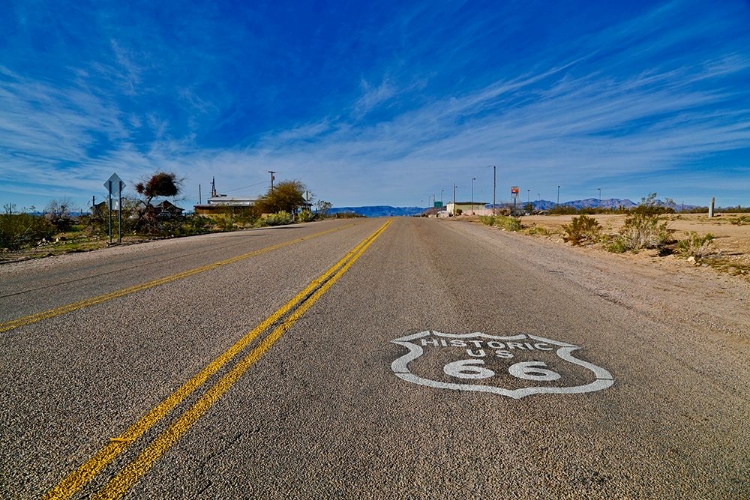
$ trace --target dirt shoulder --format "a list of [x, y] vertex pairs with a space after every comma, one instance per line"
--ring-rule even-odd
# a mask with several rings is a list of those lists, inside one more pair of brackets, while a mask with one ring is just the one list
[[[662, 216], [662, 220], [667, 221], [676, 241], [687, 238], [690, 232], [694, 232], [701, 236], [712, 234], [714, 238], [709, 247], [709, 256], [694, 264], [676, 255], [658, 256], [656, 251], [647, 251], [621, 254], [624, 259], [647, 262], [672, 267], [676, 270], [698, 266], [707, 267], [750, 281], [750, 214], [734, 214], [726, 213], [710, 218], [705, 214], [675, 214]], [[520, 217], [525, 233], [547, 238], [558, 243], [569, 245], [563, 241], [564, 230], [562, 226], [570, 223], [575, 215], [546, 216], [537, 215]], [[627, 215], [596, 214], [592, 215], [601, 225], [605, 233], [615, 235], [623, 226]], [[608, 253], [601, 245], [585, 245], [580, 248], [584, 251], [596, 251]]]

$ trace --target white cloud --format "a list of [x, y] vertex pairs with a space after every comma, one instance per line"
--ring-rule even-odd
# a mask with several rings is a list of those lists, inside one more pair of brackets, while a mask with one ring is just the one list
[[[385, 65], [381, 75], [359, 76], [360, 95], [332, 106], [330, 113], [282, 130], [252, 131], [261, 138], [224, 149], [198, 144], [202, 133], [218, 125], [210, 120], [219, 113], [216, 105], [191, 86], [179, 87], [168, 103], [186, 107], [187, 126], [178, 134], [174, 116], [133, 106], [118, 96], [135, 97], [146, 79], [135, 54], [112, 39], [113, 62], [94, 64], [78, 71], [74, 84], [55, 85], [27, 78], [0, 66], [0, 180], [20, 192], [60, 192], [67, 188], [87, 197], [102, 190], [101, 184], [114, 170], [130, 182], [158, 170], [174, 171], [187, 179], [185, 193], [197, 199], [197, 183], [207, 185], [213, 175], [226, 191], [248, 185], [252, 195], [262, 192], [268, 169], [279, 171], [278, 179], [303, 179], [317, 194], [338, 204], [415, 204], [415, 200], [477, 174], [486, 179], [486, 165], [498, 164], [504, 182], [528, 185], [559, 184], [561, 176], [583, 192], [605, 181], [634, 191], [645, 178], [674, 178], [675, 185], [704, 184], [709, 175], [691, 172], [683, 166], [708, 155], [747, 148], [750, 143], [750, 114], [747, 86], [737, 84], [750, 76], [750, 57], [730, 39], [726, 47], [701, 48], [666, 59], [663, 53], [690, 43], [694, 36], [708, 37], [731, 21], [710, 14], [706, 23], [680, 22], [681, 2], [674, 2], [599, 33], [571, 41], [578, 54], [567, 58], [554, 46], [521, 72], [500, 68], [505, 75], [478, 88], [460, 85], [436, 89], [429, 73], [411, 74], [407, 50]], [[460, 42], [470, 49], [484, 23], [475, 19]], [[412, 29], [426, 13], [418, 9], [403, 22], [402, 30]], [[222, 109], [232, 109], [231, 98], [222, 98]], [[459, 57], [462, 52], [454, 46], [446, 56]], [[425, 50], [426, 45], [413, 48], [414, 54]], [[372, 116], [389, 117], [375, 122]]]

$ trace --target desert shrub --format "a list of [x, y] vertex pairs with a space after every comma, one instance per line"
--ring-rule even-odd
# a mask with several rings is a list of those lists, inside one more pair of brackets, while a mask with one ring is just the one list
[[350, 212], [339, 212], [335, 214], [335, 218], [338, 219], [345, 219], [362, 218], [366, 218], [366, 216], [349, 211]]
[[494, 216], [480, 216], [480, 221], [484, 224], [497, 227], [509, 231], [520, 231], [522, 227], [520, 219], [511, 216], [501, 215], [496, 215]]
[[206, 217], [208, 224], [213, 226], [213, 230], [218, 231], [230, 231], [234, 230], [234, 219], [231, 215], [223, 214], [215, 214], [210, 217]]
[[176, 236], [184, 236], [209, 233], [210, 227], [210, 220], [202, 216], [194, 214], [180, 218], [179, 222], [174, 229], [172, 234]]
[[277, 213], [269, 215], [260, 219], [256, 222], [256, 226], [260, 227], [273, 226], [287, 225], [292, 223], [292, 219], [291, 214], [285, 211], [281, 211]]
[[547, 236], [551, 233], [550, 232], [546, 227], [534, 225], [523, 230], [524, 234], [531, 235], [540, 235]]
[[672, 231], [668, 226], [668, 222], [660, 219], [661, 214], [674, 214], [673, 203], [670, 199], [666, 204], [656, 201], [656, 193], [652, 193], [647, 197], [642, 199], [641, 204], [630, 212], [618, 236], [613, 239], [608, 246], [608, 250], [620, 253], [626, 251], [632, 251], [636, 252], [642, 249], [657, 249], [662, 250], [672, 239]]
[[577, 217], [573, 217], [570, 224], [564, 225], [561, 228], [565, 231], [564, 240], [570, 242], [574, 245], [578, 245], [585, 241], [593, 243], [598, 242], [601, 237], [601, 226], [595, 218], [583, 215]]
[[56, 232], [56, 228], [44, 218], [25, 213], [15, 213], [15, 205], [4, 205], [4, 213], [0, 214], [0, 248], [6, 248], [10, 250], [16, 250], [33, 245], [44, 238], [50, 239]]
[[711, 243], [715, 237], [710, 233], [703, 236], [698, 235], [698, 233], [692, 231], [688, 233], [688, 237], [677, 242], [675, 249], [678, 254], [684, 257], [691, 257], [700, 258], [704, 257], [710, 253], [710, 248]]
[[508, 231], [518, 231], [522, 229], [522, 226], [519, 219], [515, 217], [501, 215], [496, 217], [495, 226], [499, 227]]
[[308, 210], [303, 210], [298, 214], [297, 218], [298, 222], [308, 222], [312, 221], [316, 218], [315, 214]]
[[[549, 210], [549, 215], [571, 215], [579, 213], [579, 209], [575, 207], [571, 206], [563, 205], [556, 205]], [[527, 204], [524, 210], [530, 214], [533, 210], [533, 205]], [[532, 205], [529, 210], [528, 205]]]
[[671, 239], [671, 231], [668, 227], [668, 222], [660, 220], [658, 212], [644, 211], [637, 211], [627, 217], [618, 237], [617, 236], [618, 244], [627, 250], [636, 251], [643, 249], [662, 249]]
[[619, 237], [616, 237], [608, 243], [606, 247], [607, 251], [614, 253], [623, 253], [628, 250], [626, 247], [623, 239]]
[[739, 217], [730, 219], [730, 223], [734, 225], [739, 225], [750, 224], [750, 216], [741, 216]]

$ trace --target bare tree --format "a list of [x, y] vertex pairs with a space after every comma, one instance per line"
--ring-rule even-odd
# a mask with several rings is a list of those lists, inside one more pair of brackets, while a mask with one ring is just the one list
[[72, 224], [72, 220], [70, 214], [73, 204], [72, 200], [66, 196], [61, 198], [51, 200], [44, 209], [44, 215], [47, 220], [60, 231], [67, 231]]

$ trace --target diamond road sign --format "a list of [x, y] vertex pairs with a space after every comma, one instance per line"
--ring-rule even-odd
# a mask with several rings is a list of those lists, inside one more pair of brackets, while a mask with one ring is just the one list
[[104, 183], [104, 187], [107, 188], [109, 195], [119, 197], [125, 187], [125, 184], [119, 177], [116, 173], [113, 173], [111, 177]]

